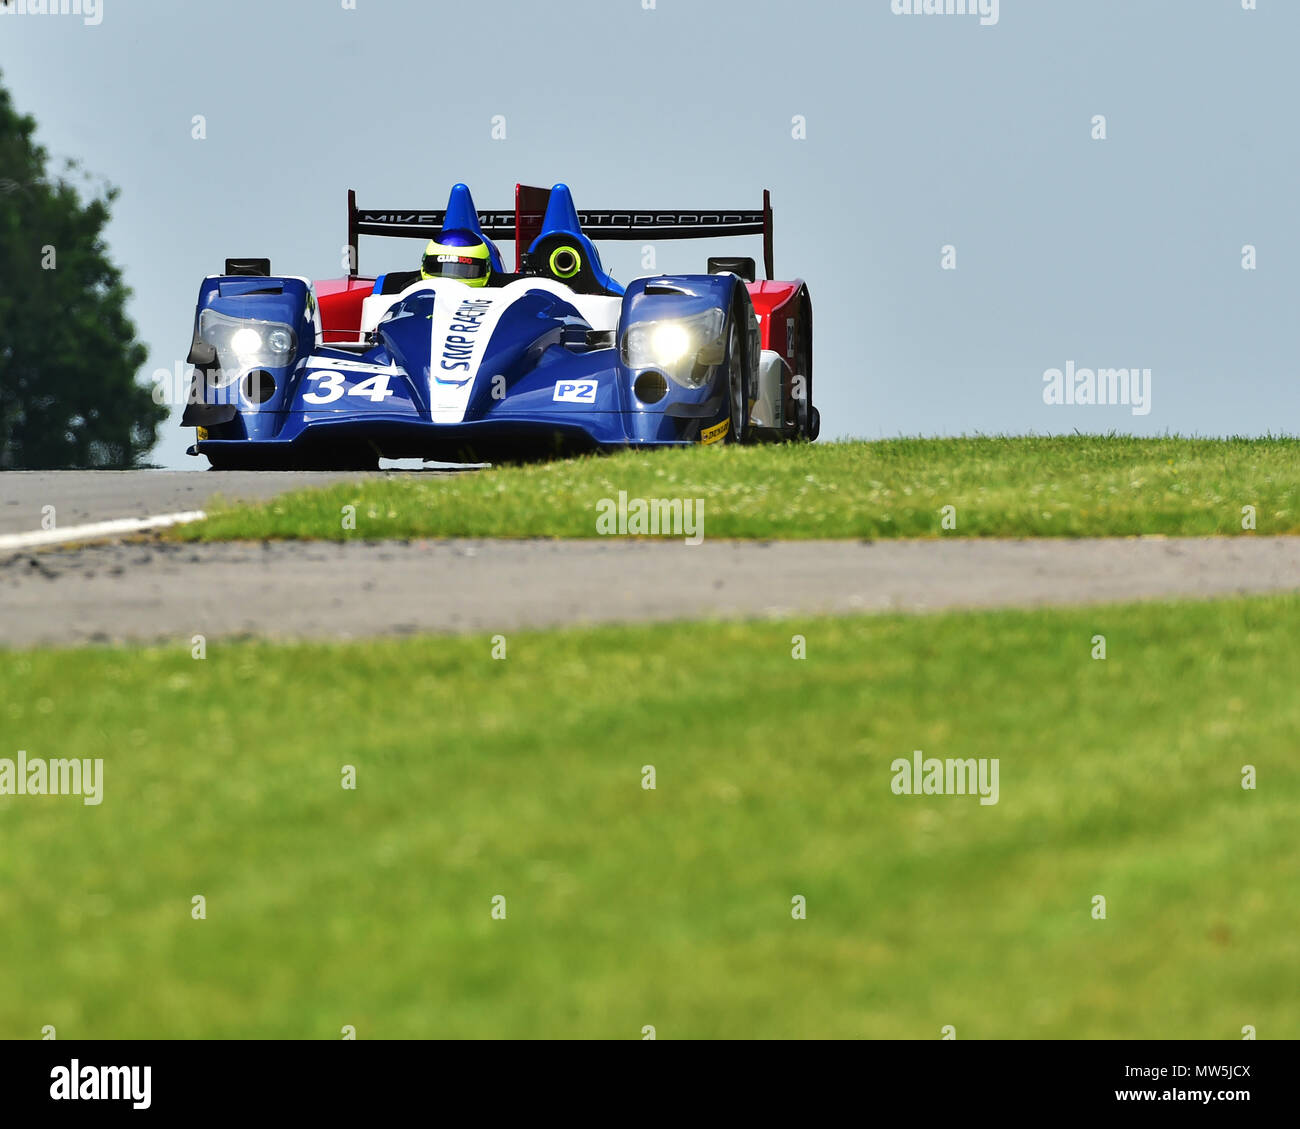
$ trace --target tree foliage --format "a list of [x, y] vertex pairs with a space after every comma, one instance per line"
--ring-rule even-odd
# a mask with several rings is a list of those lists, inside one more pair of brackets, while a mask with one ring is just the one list
[[112, 188], [86, 203], [65, 176], [49, 176], [46, 152], [34, 142], [36, 122], [16, 111], [6, 90], [0, 85], [0, 468], [123, 467], [138, 465], [155, 443], [157, 428], [168, 413], [135, 378], [148, 355], [124, 309], [129, 293], [118, 270], [109, 260], [103, 234], [116, 193]]

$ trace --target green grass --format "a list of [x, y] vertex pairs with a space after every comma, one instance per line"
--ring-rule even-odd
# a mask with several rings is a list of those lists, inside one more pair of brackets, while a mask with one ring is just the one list
[[[597, 503], [626, 491], [629, 498], [703, 499], [705, 536], [719, 538], [820, 538], [1225, 535], [1242, 534], [1243, 507], [1254, 506], [1256, 529], [1261, 534], [1300, 533], [1300, 439], [1208, 440], [1075, 436], [1056, 438], [920, 439], [763, 447], [691, 448], [587, 458], [444, 477], [398, 476], [294, 493], [263, 504], [218, 507], [208, 520], [172, 534], [183, 539], [490, 537], [596, 537]], [[955, 506], [955, 530], [942, 526], [945, 506]], [[343, 509], [355, 506], [355, 529], [344, 528]]]
[[[1264, 1038], [1300, 1038], [1300, 874], [1296, 814], [1300, 807], [1300, 598], [1072, 610], [574, 630], [510, 636], [506, 660], [493, 660], [487, 636], [335, 644], [212, 643], [202, 662], [183, 645], [165, 649], [0, 653], [2, 757], [103, 757], [106, 780], [100, 807], [69, 797], [0, 797], [0, 1037], [141, 1037], [337, 1037], [347, 1023], [362, 1037], [638, 1037], [648, 1024], [662, 1037], [937, 1037], [951, 1023], [960, 1037], [1164, 1037], [1236, 1039], [1248, 1023]], [[917, 749], [936, 757], [999, 757], [1001, 800], [892, 794], [890, 762]], [[1240, 787], [1242, 765], [1257, 766], [1258, 790]], [[1108, 659], [1091, 659], [1093, 635], [1107, 635]], [[1090, 916], [1095, 894], [1109, 899], [1106, 921]], [[190, 918], [195, 894], [207, 897], [207, 920]], [[807, 659], [791, 658], [792, 635], [806, 636]], [[807, 920], [791, 918], [793, 896], [807, 897]], [[358, 768], [356, 791], [339, 786], [347, 764]], [[491, 919], [493, 896], [506, 896], [507, 919]], [[643, 765], [656, 767], [657, 789], [641, 788]]]

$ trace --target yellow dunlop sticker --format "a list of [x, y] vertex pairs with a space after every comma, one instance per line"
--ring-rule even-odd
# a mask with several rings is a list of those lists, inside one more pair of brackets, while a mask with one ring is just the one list
[[705, 429], [701, 433], [701, 438], [702, 444], [706, 445], [718, 442], [724, 438], [728, 432], [730, 424], [729, 418], [723, 420], [718, 424]]
[[206, 428], [202, 427], [196, 427], [196, 437], [198, 441], [204, 441], [208, 439], [208, 432]]

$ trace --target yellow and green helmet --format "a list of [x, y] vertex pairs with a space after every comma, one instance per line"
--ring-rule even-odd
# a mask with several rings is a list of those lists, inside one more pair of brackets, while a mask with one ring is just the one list
[[437, 239], [430, 240], [425, 249], [421, 267], [421, 277], [426, 280], [441, 279], [454, 279], [474, 288], [487, 286], [491, 273], [490, 251], [485, 242], [470, 232], [453, 230], [440, 233]]

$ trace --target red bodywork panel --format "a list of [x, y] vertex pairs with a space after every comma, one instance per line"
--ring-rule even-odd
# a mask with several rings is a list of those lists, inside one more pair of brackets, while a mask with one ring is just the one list
[[789, 320], [797, 320], [799, 313], [798, 297], [804, 285], [801, 279], [792, 282], [762, 281], [746, 284], [754, 309], [760, 320], [763, 349], [775, 351], [788, 361], [794, 360], [789, 337]]
[[350, 277], [341, 279], [318, 281], [314, 283], [322, 324], [322, 343], [346, 341], [356, 341], [360, 335], [363, 301], [372, 294], [376, 278]]
[[[759, 318], [762, 348], [779, 354], [786, 364], [782, 393], [784, 419], [797, 419], [801, 399], [811, 405], [812, 395], [812, 314], [807, 288], [801, 279], [789, 282], [763, 281], [746, 284], [756, 314]], [[795, 375], [803, 378], [804, 383], [801, 391], [795, 391]]]

